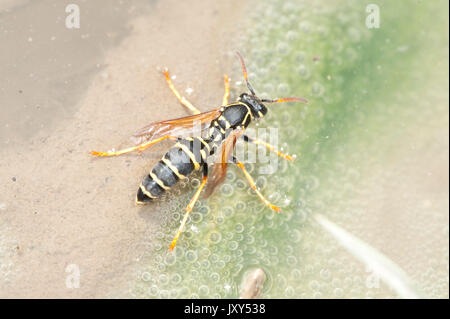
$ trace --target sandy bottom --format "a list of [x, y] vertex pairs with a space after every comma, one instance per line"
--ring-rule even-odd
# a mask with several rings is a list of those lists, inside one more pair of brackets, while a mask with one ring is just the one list
[[[133, 14], [122, 17], [120, 23], [126, 24], [126, 32], [111, 24], [118, 36], [99, 52], [92, 52], [92, 58], [86, 53], [91, 46], [76, 49], [78, 58], [71, 69], [84, 70], [85, 87], [73, 88], [73, 95], [61, 96], [49, 81], [35, 89], [40, 81], [31, 82], [24, 76], [21, 91], [32, 90], [33, 94], [50, 94], [41, 106], [54, 104], [53, 108], [33, 114], [33, 119], [15, 126], [26, 133], [3, 131], [0, 170], [2, 181], [0, 185], [0, 297], [126, 297], [134, 275], [133, 268], [145, 248], [140, 245], [158, 226], [158, 206], [154, 205], [141, 208], [135, 207], [134, 198], [141, 179], [156, 161], [156, 157], [133, 155], [109, 159], [96, 159], [89, 156], [88, 150], [107, 150], [120, 145], [140, 127], [154, 121], [188, 115], [170, 93], [158, 68], [168, 66], [176, 77], [175, 81], [181, 92], [192, 87], [189, 99], [203, 111], [220, 104], [223, 92], [222, 74], [230, 70], [230, 54], [237, 49], [234, 45], [243, 8], [239, 1], [192, 1], [186, 2], [170, 0], [152, 3], [149, 12], [140, 14], [135, 7]], [[10, 112], [2, 110], [2, 126], [17, 123], [30, 112], [16, 111], [26, 104], [22, 100], [10, 98]], [[73, 268], [65, 268], [74, 263], [80, 272], [80, 287], [75, 289], [66, 287], [67, 276], [74, 274]], [[2, 94], [9, 97], [18, 86], [10, 81], [2, 89]], [[73, 109], [63, 112], [56, 106], [67, 107], [66, 103], [73, 103]], [[52, 125], [38, 125], [47, 117]], [[66, 71], [55, 67], [49, 73], [58, 73]], [[101, 64], [89, 69], [93, 59]], [[84, 19], [82, 24], [89, 26], [89, 19]], [[18, 15], [26, 9], [18, 8]], [[90, 19], [95, 19], [95, 14], [91, 14]], [[78, 31], [80, 37], [85, 33]]]

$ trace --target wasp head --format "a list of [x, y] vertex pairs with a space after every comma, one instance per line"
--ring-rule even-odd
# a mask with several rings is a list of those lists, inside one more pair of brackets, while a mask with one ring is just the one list
[[239, 100], [249, 106], [253, 116], [256, 118], [262, 118], [267, 112], [267, 108], [263, 103], [258, 97], [254, 95], [250, 95], [246, 93], [242, 93], [239, 98]]

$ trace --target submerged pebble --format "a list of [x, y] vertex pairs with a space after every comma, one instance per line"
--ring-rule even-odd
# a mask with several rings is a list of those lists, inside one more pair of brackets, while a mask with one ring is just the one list
[[257, 298], [260, 294], [262, 290], [264, 282], [265, 282], [266, 276], [264, 272], [261, 268], [257, 268], [247, 275], [242, 284], [241, 294], [240, 295], [240, 299], [252, 299]]

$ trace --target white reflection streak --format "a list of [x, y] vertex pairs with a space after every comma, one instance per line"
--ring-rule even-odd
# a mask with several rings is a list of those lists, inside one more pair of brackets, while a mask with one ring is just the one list
[[400, 267], [387, 257], [374, 248], [346, 231], [342, 228], [330, 221], [320, 214], [315, 215], [315, 220], [345, 248], [355, 257], [373, 270], [379, 277], [382, 280], [392, 288], [402, 298], [414, 299], [421, 298], [420, 294], [416, 290], [412, 282], [404, 271]]

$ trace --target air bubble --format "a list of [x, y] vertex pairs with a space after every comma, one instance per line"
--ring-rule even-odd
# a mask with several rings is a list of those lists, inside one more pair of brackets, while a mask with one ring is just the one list
[[143, 272], [141, 275], [141, 279], [144, 281], [150, 281], [151, 278], [150, 273], [146, 272]]
[[299, 279], [301, 278], [301, 271], [298, 269], [293, 269], [291, 273], [291, 274], [293, 278], [298, 280]]
[[284, 252], [285, 253], [289, 255], [293, 253], [293, 251], [294, 251], [292, 246], [290, 245], [286, 245], [283, 250]]
[[318, 281], [316, 280], [312, 280], [311, 282], [310, 280], [309, 287], [312, 291], [317, 291], [320, 287], [320, 285]]
[[248, 236], [245, 236], [245, 243], [249, 245], [253, 244], [255, 241], [255, 240], [254, 236], [250, 235], [246, 235]]
[[288, 44], [283, 42], [280, 42], [277, 46], [277, 51], [280, 55], [284, 55], [288, 54], [290, 48]]
[[174, 289], [173, 289], [169, 291], [169, 297], [170, 299], [174, 299], [178, 298], [179, 294], [178, 290]]
[[228, 184], [223, 184], [220, 189], [223, 196], [228, 197], [232, 196], [234, 193], [234, 187], [232, 185]]
[[219, 216], [216, 217], [216, 223], [219, 225], [223, 224], [225, 220], [224, 217], [219, 215]]
[[235, 186], [238, 190], [242, 190], [246, 188], [247, 186], [244, 182], [244, 181], [240, 179], [236, 181]]
[[321, 96], [323, 94], [324, 90], [323, 86], [320, 83], [316, 82], [312, 85], [311, 92], [312, 94], [316, 96]]
[[214, 244], [216, 244], [220, 242], [222, 238], [222, 235], [218, 232], [214, 231], [209, 234], [209, 241]]
[[236, 250], [238, 248], [239, 244], [235, 241], [230, 241], [232, 242], [229, 242], [228, 246], [230, 250]]
[[304, 64], [300, 64], [297, 68], [297, 72], [299, 76], [303, 79], [309, 79], [310, 75], [310, 71], [309, 70]]
[[208, 216], [210, 212], [210, 208], [207, 206], [202, 206], [199, 208], [199, 212], [204, 216]]
[[161, 286], [165, 286], [169, 283], [169, 279], [167, 275], [163, 274], [161, 274], [158, 279], [158, 281]]
[[181, 217], [182, 216], [178, 213], [177, 212], [173, 213], [171, 217], [173, 221], [179, 221]]
[[211, 274], [210, 277], [213, 282], [219, 282], [220, 280], [220, 275], [217, 273], [215, 272]]
[[216, 263], [219, 259], [218, 255], [216, 254], [212, 254], [209, 258], [211, 262], [212, 263]]
[[176, 285], [180, 283], [181, 283], [182, 279], [182, 276], [180, 274], [176, 273], [174, 274], [173, 274], [171, 278], [171, 282]]
[[292, 286], [288, 286], [285, 290], [285, 296], [288, 298], [292, 298], [294, 296], [295, 292], [294, 288]]
[[278, 248], [276, 246], [270, 245], [272, 246], [269, 246], [268, 250], [269, 254], [275, 255], [278, 254]]
[[202, 261], [201, 266], [202, 268], [207, 269], [209, 268], [211, 264], [209, 260], [205, 259], [207, 260]]
[[195, 212], [193, 213], [191, 213], [191, 221], [196, 224], [201, 222], [203, 218], [203, 215], [199, 213]]
[[290, 239], [292, 243], [296, 243], [300, 242], [301, 238], [301, 232], [298, 230], [296, 229], [294, 229], [290, 231]]
[[239, 262], [240, 263], [242, 263], [243, 260], [241, 260], [241, 256], [243, 255], [243, 250], [241, 249], [237, 249], [235, 252], [237, 259]]
[[272, 267], [277, 266], [279, 263], [279, 258], [276, 256], [269, 256], [268, 259], [269, 260], [268, 265], [270, 265]]
[[150, 295], [152, 296], [156, 296], [158, 294], [159, 288], [157, 285], [153, 284], [152, 284], [149, 289], [149, 291], [148, 289]]
[[305, 59], [306, 53], [304, 52], [299, 52], [295, 55], [297, 56], [295, 57], [297, 62], [303, 62]]
[[[199, 277], [199, 273], [198, 268], [200, 267], [195, 267], [194, 265], [194, 268], [192, 269], [190, 273], [191, 273], [191, 277], [190, 281], [191, 283], [195, 283], [196, 282], [196, 278]], [[195, 265], [195, 263], [193, 264]]]
[[244, 239], [244, 235], [240, 233], [236, 233], [234, 237], [236, 241], [240, 242], [241, 241]]
[[335, 288], [333, 292], [334, 296], [337, 298], [342, 298], [344, 293], [343, 289], [339, 288]]
[[299, 24], [299, 26], [300, 30], [304, 33], [309, 33], [311, 30], [311, 26], [309, 22], [307, 21], [301, 21]]
[[326, 280], [330, 279], [331, 275], [329, 270], [327, 269], [322, 269], [320, 272], [320, 277], [325, 280]]
[[165, 257], [164, 261], [166, 265], [171, 266], [169, 265], [174, 265], [176, 261], [176, 258], [174, 254], [169, 254]]
[[228, 207], [224, 207], [222, 210], [222, 213], [224, 217], [228, 217], [232, 216], [234, 212], [232, 208]]
[[295, 256], [291, 255], [292, 256], [288, 256], [287, 259], [287, 264], [292, 267], [293, 265], [294, 267], [297, 263], [297, 260]]
[[246, 203], [242, 201], [240, 201], [236, 203], [236, 209], [239, 211], [244, 211], [246, 208]]
[[209, 288], [205, 285], [201, 285], [203, 286], [200, 286], [198, 292], [199, 290], [199, 295], [203, 297], [208, 296], [210, 292]]
[[240, 233], [244, 231], [244, 225], [240, 223], [237, 223], [235, 226], [235, 231], [238, 233]]
[[236, 175], [233, 171], [229, 170], [228, 169], [227, 174], [226, 180], [230, 182], [233, 182], [235, 180], [236, 176]]
[[201, 182], [200, 181], [198, 178], [192, 178], [190, 182], [190, 183], [193, 188], [197, 188], [199, 187]]
[[286, 83], [280, 83], [278, 86], [277, 91], [281, 96], [285, 96], [289, 94], [290, 89], [288, 84]]
[[197, 254], [196, 252], [192, 250], [188, 250], [185, 255], [185, 257], [189, 262], [194, 263], [196, 260], [197, 262]]
[[287, 32], [286, 36], [287, 40], [293, 42], [291, 41], [295, 41], [298, 37], [298, 32], [294, 31], [295, 30], [291, 30]]
[[260, 191], [264, 191], [267, 185], [267, 178], [264, 176], [259, 176], [256, 180], [256, 184], [258, 188]]

